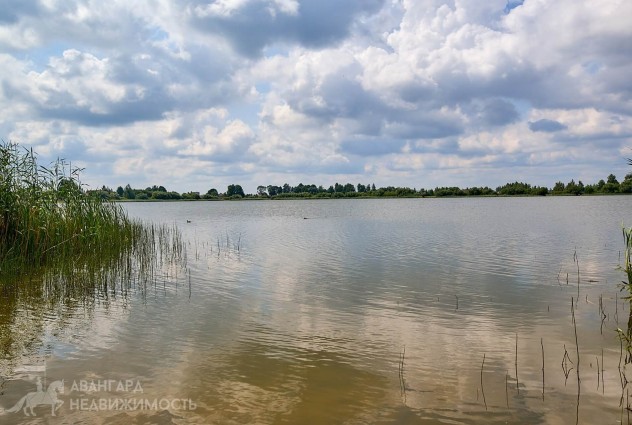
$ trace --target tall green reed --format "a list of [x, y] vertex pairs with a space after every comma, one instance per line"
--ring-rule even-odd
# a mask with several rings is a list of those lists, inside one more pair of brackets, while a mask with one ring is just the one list
[[630, 303], [630, 307], [627, 328], [625, 331], [619, 328], [617, 330], [618, 335], [625, 347], [627, 352], [626, 359], [626, 364], [632, 362], [632, 227], [629, 228], [623, 227], [622, 231], [625, 244], [624, 257], [623, 265], [620, 266], [626, 275], [627, 281], [622, 281], [620, 285], [621, 291], [627, 293], [622, 299], [626, 300]]
[[[8, 359], [18, 359], [26, 353], [37, 351], [46, 311], [90, 311], [96, 305], [107, 305], [116, 298], [126, 302], [130, 293], [146, 294], [149, 289], [175, 282], [176, 291], [179, 280], [184, 281], [187, 257], [185, 247], [180, 230], [174, 225], [161, 225], [142, 222], [128, 217], [120, 205], [89, 196], [83, 189], [79, 177], [82, 170], [62, 160], [58, 160], [49, 167], [38, 166], [35, 153], [16, 144], [0, 142], [0, 349], [5, 361], [0, 363], [0, 375], [4, 375], [3, 367]], [[26, 317], [22, 314], [25, 308], [34, 313]]]
[[182, 240], [176, 228], [149, 225], [130, 219], [120, 205], [88, 195], [83, 189], [79, 177], [82, 170], [61, 159], [54, 162], [50, 167], [38, 166], [35, 153], [16, 144], [1, 142], [0, 147], [0, 277], [5, 276], [29, 274], [43, 267], [55, 266], [58, 270], [79, 271], [88, 267], [96, 273], [102, 273], [104, 268], [116, 267], [122, 269], [133, 267], [150, 273], [156, 266], [156, 256], [169, 256], [172, 260], [182, 256]]

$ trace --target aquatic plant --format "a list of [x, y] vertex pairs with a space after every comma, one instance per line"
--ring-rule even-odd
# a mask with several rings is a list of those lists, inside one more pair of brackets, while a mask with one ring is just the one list
[[[620, 290], [626, 293], [626, 294], [623, 298], [632, 304], [632, 227], [629, 228], [623, 227], [622, 231], [625, 244], [624, 256], [624, 262], [622, 266], [620, 266], [626, 275], [627, 281], [622, 281], [620, 285]], [[625, 331], [619, 328], [617, 330], [619, 337], [624, 344], [627, 352], [626, 363], [632, 362], [632, 310], [631, 308], [627, 324], [627, 328]]]
[[623, 271], [627, 274], [627, 281], [628, 289], [632, 288], [628, 285], [632, 285], [632, 227], [628, 228], [623, 227], [622, 231], [625, 244], [624, 259]]
[[33, 149], [26, 149], [14, 143], [1, 142], [0, 147], [0, 277], [31, 274], [45, 266], [54, 266], [60, 269], [80, 270], [90, 264], [89, 270], [97, 271], [115, 264], [121, 268], [121, 258], [142, 270], [152, 267], [157, 245], [168, 249], [170, 255], [182, 255], [182, 249], [177, 230], [147, 225], [129, 218], [120, 205], [89, 195], [84, 191], [79, 178], [81, 170], [60, 158], [49, 167], [39, 166]]

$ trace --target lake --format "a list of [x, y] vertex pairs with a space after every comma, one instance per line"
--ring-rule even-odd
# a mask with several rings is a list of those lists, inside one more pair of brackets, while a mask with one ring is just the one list
[[626, 359], [615, 329], [626, 329], [631, 309], [617, 286], [625, 276], [617, 267], [623, 260], [622, 224], [632, 225], [632, 196], [582, 197], [423, 199], [381, 199], [123, 203], [130, 216], [157, 223], [177, 224], [186, 245], [186, 260], [176, 264], [165, 261], [150, 284], [136, 284], [125, 291], [106, 289], [91, 297], [63, 296], [63, 302], [49, 303], [39, 290], [16, 298], [4, 293], [0, 324], [1, 372], [0, 405], [6, 411], [41, 382], [44, 392], [52, 382], [64, 380], [63, 404], [52, 418], [50, 402], [34, 408], [35, 418], [20, 411], [0, 413], [2, 423], [43, 423], [390, 424], [564, 424], [627, 423], [629, 398], [620, 376]]

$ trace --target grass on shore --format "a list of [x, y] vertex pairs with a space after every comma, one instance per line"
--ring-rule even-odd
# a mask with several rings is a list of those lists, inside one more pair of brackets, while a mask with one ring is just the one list
[[[63, 160], [58, 160], [48, 168], [38, 165], [35, 153], [14, 143], [1, 142], [0, 147], [0, 277], [33, 273], [44, 266], [53, 266], [78, 268], [87, 263], [103, 265], [115, 263], [120, 267], [122, 258], [134, 263], [134, 267], [145, 268], [150, 267], [156, 254], [156, 244], [168, 249], [171, 255], [181, 255], [182, 249], [177, 232], [169, 237], [165, 236], [168, 232], [164, 226], [153, 226], [129, 219], [120, 205], [88, 195], [82, 188], [79, 178], [80, 169], [72, 166]], [[168, 243], [173, 246], [162, 246]]]

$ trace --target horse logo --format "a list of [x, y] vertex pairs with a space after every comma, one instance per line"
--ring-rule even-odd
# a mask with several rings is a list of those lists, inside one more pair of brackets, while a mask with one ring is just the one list
[[[51, 415], [56, 417], [55, 412], [64, 402], [56, 397], [58, 393], [63, 394], [64, 392], [64, 380], [51, 382], [46, 391], [42, 391], [41, 384], [37, 386], [38, 390], [33, 392], [30, 392], [19, 400], [12, 408], [5, 410], [7, 412], [15, 413], [22, 409], [26, 416], [36, 416], [33, 407], [43, 404], [51, 404]], [[30, 409], [30, 414], [26, 411]]]

